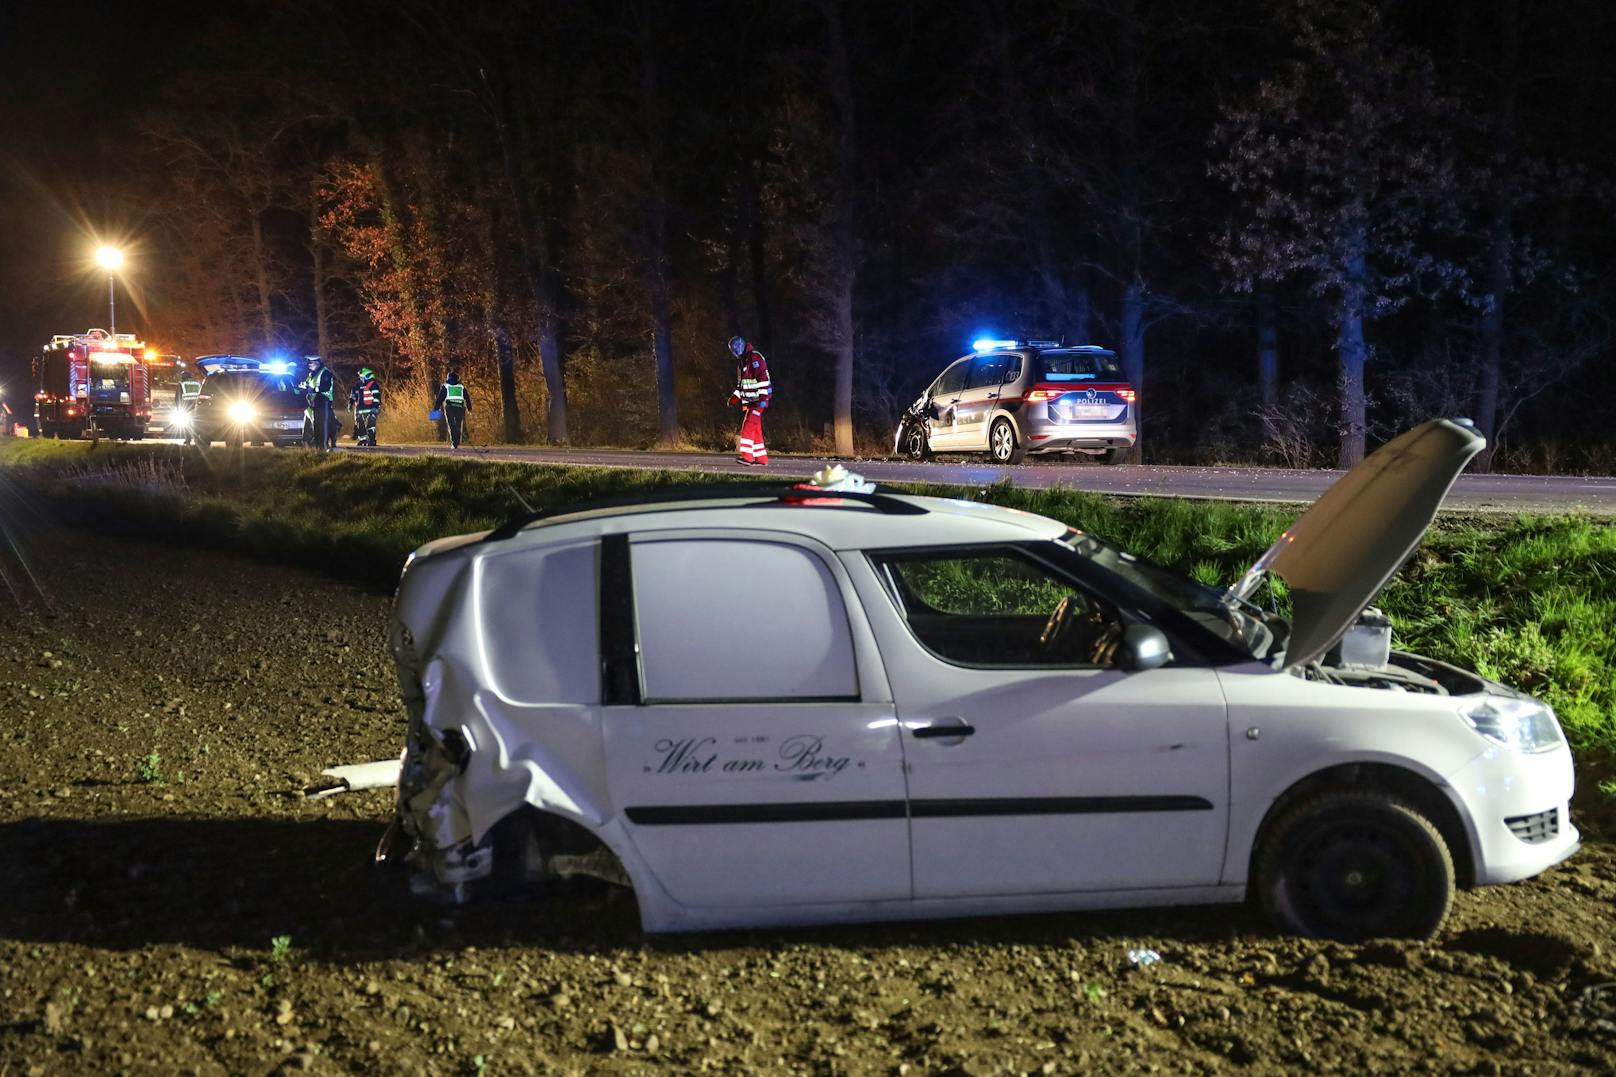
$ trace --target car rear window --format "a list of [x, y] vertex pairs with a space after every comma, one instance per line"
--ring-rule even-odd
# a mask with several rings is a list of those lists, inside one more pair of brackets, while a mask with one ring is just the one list
[[1122, 372], [1113, 353], [1096, 351], [1047, 351], [1040, 354], [1039, 359], [1043, 381], [1123, 380]]

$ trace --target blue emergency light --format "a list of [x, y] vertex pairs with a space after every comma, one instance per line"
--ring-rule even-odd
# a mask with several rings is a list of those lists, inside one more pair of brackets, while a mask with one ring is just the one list
[[1014, 348], [1018, 341], [988, 338], [980, 338], [972, 342], [973, 351], [983, 352], [992, 350]]

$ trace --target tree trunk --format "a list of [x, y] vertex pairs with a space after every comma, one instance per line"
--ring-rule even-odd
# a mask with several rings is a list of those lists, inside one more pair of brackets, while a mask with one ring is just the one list
[[741, 333], [756, 342], [766, 356], [773, 354], [772, 322], [768, 294], [766, 227], [761, 210], [759, 194], [761, 186], [758, 162], [750, 162], [743, 173], [742, 204], [745, 216], [754, 314], [754, 323], [751, 334]]
[[652, 283], [651, 305], [654, 350], [659, 410], [659, 439], [662, 445], [672, 447], [679, 442], [679, 429], [672, 343], [670, 305], [665, 271], [659, 269]]
[[1492, 165], [1495, 171], [1486, 288], [1481, 329], [1481, 366], [1476, 419], [1479, 430], [1488, 444], [1476, 463], [1477, 470], [1489, 472], [1496, 452], [1504, 348], [1506, 299], [1510, 290], [1514, 198], [1510, 189], [1514, 152], [1518, 86], [1519, 28], [1516, 0], [1503, 0], [1499, 4], [1502, 34], [1499, 70], [1501, 84], [1499, 110], [1494, 132]]
[[[517, 156], [519, 149], [523, 161], [533, 161], [533, 142], [523, 108], [517, 107], [517, 146], [513, 146], [502, 92], [490, 83], [485, 72], [480, 73], [488, 95], [521, 252], [523, 275], [532, 299], [539, 336], [541, 367], [547, 391], [547, 441], [554, 445], [567, 441], [566, 400], [558, 326], [559, 284], [552, 281], [552, 228], [531, 202], [536, 184], [530, 181]], [[550, 157], [560, 156], [560, 148], [552, 146]]]
[[641, 112], [645, 128], [647, 183], [647, 272], [657, 389], [660, 444], [671, 447], [678, 443], [679, 430], [671, 328], [671, 303], [669, 293], [669, 197], [664, 182], [665, 126], [662, 115], [657, 48], [657, 32], [650, 4], [639, 4], [636, 9], [638, 51], [641, 64]]
[[405, 359], [429, 379], [447, 357], [430, 355], [420, 300], [415, 283], [416, 274], [405, 234], [406, 224], [399, 211], [399, 203], [391, 183], [380, 147], [365, 135], [357, 134], [356, 139], [366, 152], [379, 203], [379, 209], [386, 240], [388, 260], [400, 282], [400, 300], [405, 312], [406, 336], [409, 347]]
[[1124, 455], [1125, 462], [1143, 463], [1144, 426], [1142, 416], [1142, 402], [1145, 396], [1144, 377], [1146, 360], [1145, 341], [1146, 326], [1145, 319], [1146, 293], [1143, 281], [1135, 275], [1127, 285], [1122, 296], [1120, 356], [1124, 374], [1136, 393], [1132, 408], [1138, 433], [1137, 441]]
[[1364, 459], [1366, 443], [1366, 414], [1365, 369], [1368, 353], [1364, 328], [1365, 308], [1368, 289], [1365, 236], [1361, 227], [1348, 238], [1342, 295], [1338, 313], [1337, 348], [1340, 366], [1340, 443], [1337, 466], [1343, 470], [1353, 467]]
[[1273, 285], [1265, 283], [1259, 283], [1256, 293], [1257, 340], [1257, 359], [1260, 403], [1264, 412], [1271, 414], [1278, 404], [1278, 385], [1279, 367], [1277, 303]]
[[259, 313], [261, 323], [262, 345], [266, 350], [274, 346], [273, 320], [270, 290], [261, 216], [256, 210], [251, 216]]
[[507, 444], [518, 444], [523, 440], [516, 388], [515, 356], [510, 334], [502, 319], [494, 327], [494, 339], [501, 397], [502, 413], [503, 439]]
[[316, 339], [319, 354], [328, 361], [330, 357], [329, 316], [326, 292], [326, 271], [324, 259], [324, 248], [319, 229], [319, 207], [317, 199], [311, 194], [309, 217], [309, 231], [308, 248], [311, 259], [311, 277], [316, 325]]
[[856, 130], [852, 78], [838, 0], [821, 0], [820, 8], [825, 18], [829, 87], [839, 118], [837, 169], [831, 230], [833, 291], [831, 298], [830, 341], [835, 358], [833, 409], [836, 453], [842, 456], [853, 456], [855, 447], [852, 405], [855, 361], [853, 303], [858, 273], [858, 251], [855, 221]]

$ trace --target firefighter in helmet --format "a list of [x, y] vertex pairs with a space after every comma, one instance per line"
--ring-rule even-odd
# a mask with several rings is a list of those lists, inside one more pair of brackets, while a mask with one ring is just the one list
[[304, 432], [304, 444], [324, 451], [330, 450], [334, 442], [332, 407], [334, 396], [334, 376], [319, 355], [309, 355], [305, 357], [306, 373], [297, 388], [304, 393], [306, 402]]
[[350, 390], [350, 407], [352, 412], [355, 443], [360, 445], [376, 446], [377, 420], [381, 409], [381, 393], [373, 370], [367, 366], [359, 370], [358, 379]]
[[737, 384], [729, 399], [730, 404], [743, 408], [743, 418], [737, 441], [737, 461], [746, 465], [767, 465], [768, 461], [763, 432], [762, 417], [772, 398], [772, 389], [766, 360], [760, 352], [741, 336], [734, 336], [728, 341], [728, 346], [737, 363]]
[[434, 408], [440, 410], [448, 427], [452, 449], [459, 449], [466, 417], [471, 409], [471, 398], [466, 388], [461, 382], [457, 371], [450, 370], [435, 397]]

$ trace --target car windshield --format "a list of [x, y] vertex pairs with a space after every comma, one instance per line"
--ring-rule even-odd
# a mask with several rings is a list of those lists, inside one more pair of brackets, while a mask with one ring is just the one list
[[97, 361], [91, 365], [90, 384], [94, 389], [128, 389], [131, 368], [126, 364], [110, 363]]
[[1120, 576], [1130, 584], [1175, 609], [1201, 627], [1261, 659], [1270, 655], [1276, 641], [1276, 630], [1282, 622], [1264, 616], [1254, 608], [1242, 608], [1225, 601], [1224, 592], [1199, 583], [1172, 570], [1117, 548], [1081, 531], [1071, 530], [1056, 542], [1060, 545], [1078, 554], [1097, 566]]
[[1114, 355], [1105, 351], [1044, 351], [1039, 357], [1044, 381], [1122, 380], [1123, 375]]
[[240, 372], [224, 372], [207, 377], [203, 392], [209, 396], [222, 395], [233, 397], [244, 395], [262, 396], [266, 394], [301, 400], [295, 392], [292, 377], [285, 375], [275, 375]]

